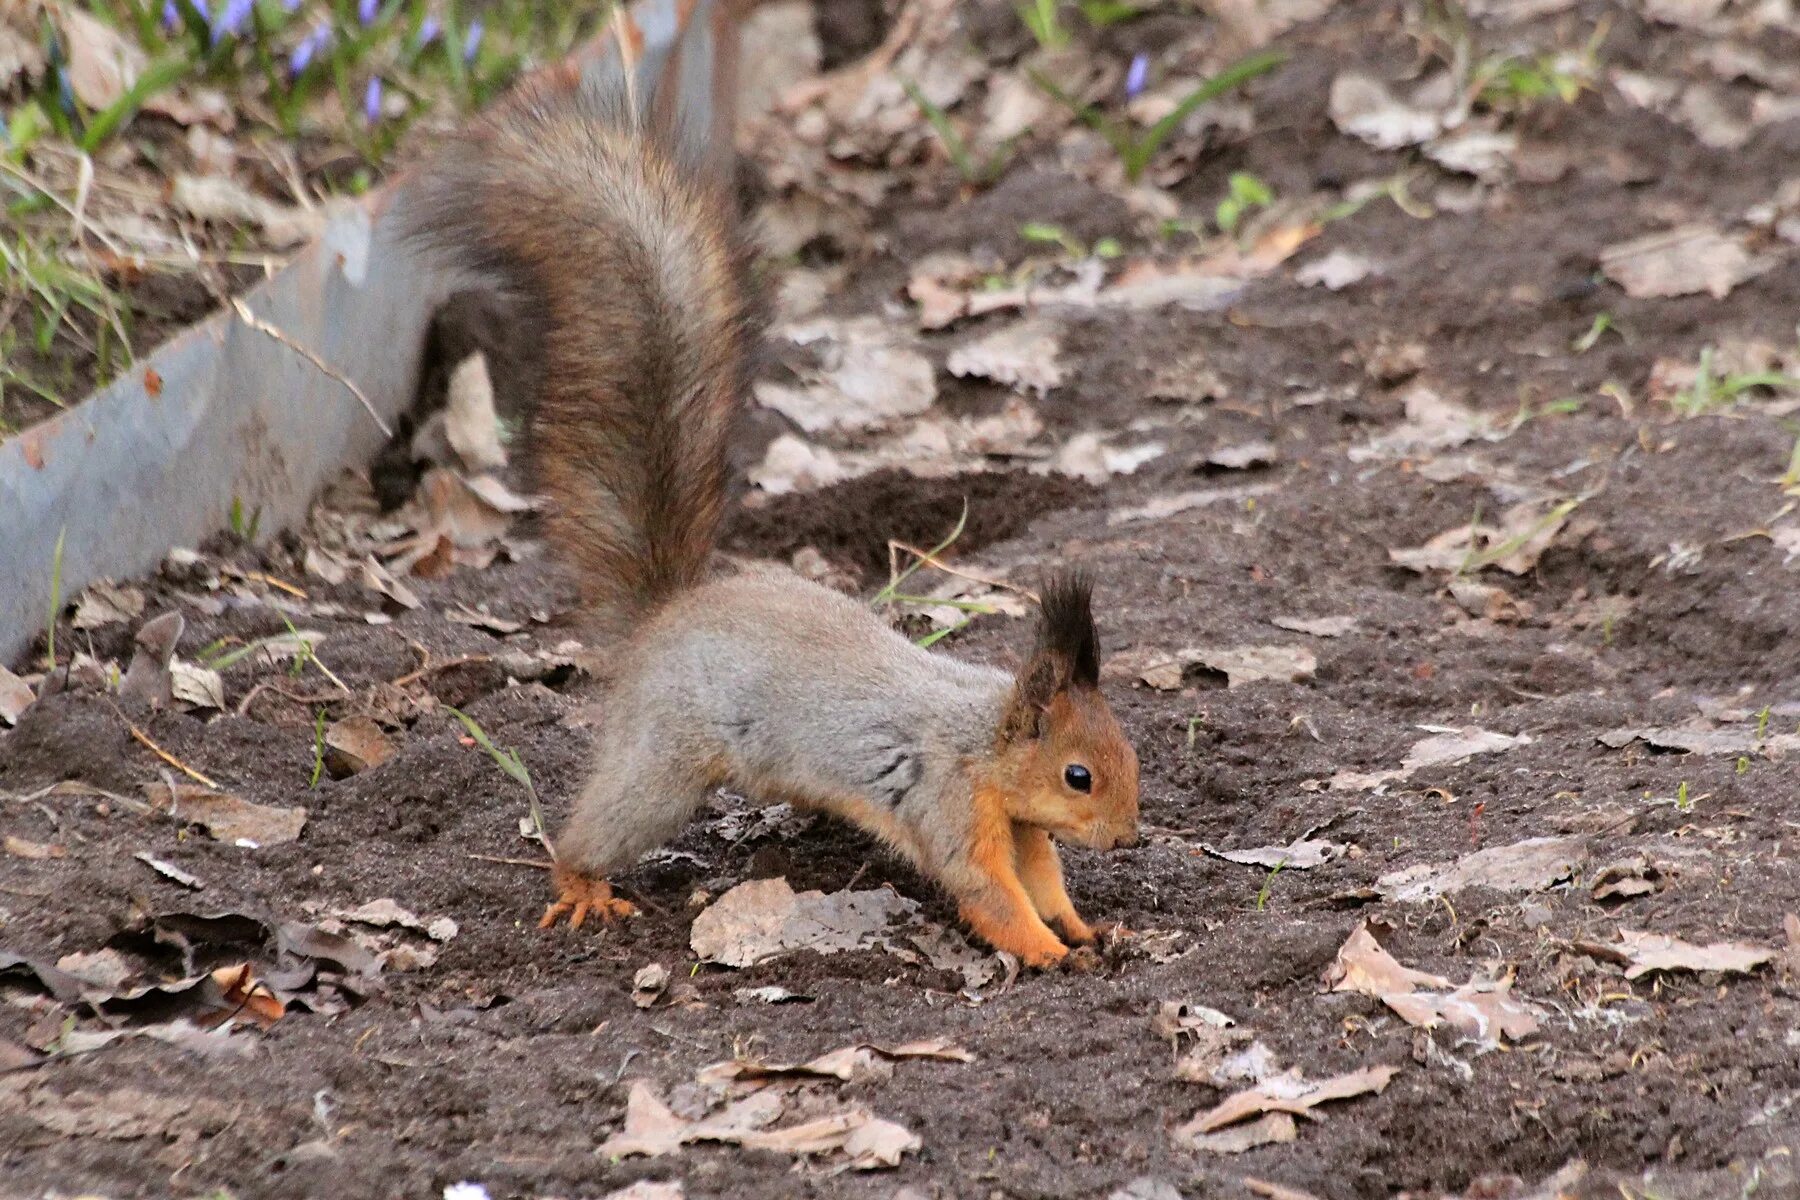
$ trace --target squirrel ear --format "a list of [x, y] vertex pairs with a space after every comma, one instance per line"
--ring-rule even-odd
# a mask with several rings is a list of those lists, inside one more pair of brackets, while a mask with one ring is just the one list
[[1072, 687], [1097, 688], [1099, 683], [1100, 648], [1098, 636], [1092, 613], [1092, 578], [1084, 572], [1074, 571], [1051, 575], [1043, 585], [1034, 661], [1047, 658], [1056, 663], [1056, 692]]
[[1042, 737], [1045, 732], [1046, 712], [1055, 695], [1073, 688], [1097, 688], [1099, 680], [1099, 642], [1091, 611], [1092, 579], [1083, 572], [1053, 574], [1043, 586], [1036, 642], [1031, 656], [1019, 670], [1001, 732], [1002, 740], [1011, 741], [1023, 737]]

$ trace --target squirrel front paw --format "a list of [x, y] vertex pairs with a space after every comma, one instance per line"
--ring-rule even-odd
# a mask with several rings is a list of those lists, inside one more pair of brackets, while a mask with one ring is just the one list
[[570, 928], [579, 928], [591, 912], [608, 925], [637, 913], [637, 906], [616, 897], [608, 881], [592, 878], [572, 869], [557, 866], [553, 869], [552, 882], [557, 898], [547, 907], [538, 928], [550, 928], [564, 915], [568, 915]]
[[963, 917], [974, 931], [996, 949], [1015, 955], [1025, 967], [1048, 969], [1058, 966], [1069, 955], [1069, 949], [1030, 909], [1022, 907], [1016, 911], [994, 913], [979, 905], [965, 905], [962, 912]]

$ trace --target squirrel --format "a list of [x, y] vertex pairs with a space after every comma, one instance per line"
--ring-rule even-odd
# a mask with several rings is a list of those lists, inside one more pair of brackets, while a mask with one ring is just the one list
[[1033, 967], [1052, 967], [1097, 936], [1066, 895], [1054, 838], [1101, 849], [1136, 843], [1140, 777], [1135, 751], [1098, 687], [1100, 652], [1088, 575], [1066, 572], [1044, 584], [1034, 649], [1016, 674], [918, 647], [861, 603], [773, 564], [742, 564], [721, 574], [712, 562], [727, 489], [729, 439], [747, 393], [757, 321], [735, 202], [720, 180], [701, 170], [702, 139], [654, 131], [625, 98], [580, 89], [566, 76], [559, 87], [531, 86], [451, 140], [413, 186], [408, 236], [464, 267], [496, 273], [522, 299], [542, 374], [530, 433], [551, 551], [573, 570], [584, 606], [612, 641], [597, 765], [552, 845], [554, 899], [539, 924], [626, 918], [636, 911], [606, 880], [671, 838], [719, 786], [730, 786], [760, 801], [833, 814], [876, 836], [947, 890], [975, 934]]

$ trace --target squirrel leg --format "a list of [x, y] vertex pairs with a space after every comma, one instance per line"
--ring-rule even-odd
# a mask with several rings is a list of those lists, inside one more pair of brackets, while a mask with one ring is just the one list
[[633, 865], [641, 855], [671, 839], [704, 802], [710, 790], [709, 781], [652, 762], [639, 769], [630, 750], [613, 751], [614, 740], [602, 736], [601, 765], [590, 778], [574, 810], [555, 839], [552, 880], [555, 896], [538, 925], [546, 929], [567, 915], [571, 927], [579, 927], [590, 914], [609, 924], [636, 913], [636, 906], [616, 897], [605, 876]]
[[1065, 890], [1058, 852], [1048, 833], [1043, 829], [1014, 822], [1013, 829], [1015, 862], [1018, 876], [1036, 911], [1045, 921], [1058, 928], [1070, 943], [1089, 944], [1095, 940], [1095, 930], [1079, 916]]
[[549, 928], [563, 915], [568, 915], [571, 928], [579, 928], [590, 913], [595, 914], [605, 925], [635, 914], [638, 910], [634, 904], [614, 896], [610, 883], [604, 880], [593, 878], [559, 864], [553, 868], [552, 881], [557, 898], [548, 906], [539, 923], [539, 928]]
[[1013, 823], [1005, 815], [1003, 803], [976, 793], [976, 821], [967, 859], [954, 878], [944, 880], [958, 898], [961, 915], [974, 931], [996, 949], [1013, 953], [1027, 966], [1044, 968], [1059, 964], [1069, 954], [1068, 948], [1041, 919], [1019, 875]]

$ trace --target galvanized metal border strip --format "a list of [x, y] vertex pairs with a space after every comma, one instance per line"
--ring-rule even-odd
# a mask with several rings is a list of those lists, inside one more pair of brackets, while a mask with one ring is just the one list
[[[263, 536], [302, 520], [316, 492], [344, 466], [369, 462], [385, 440], [373, 420], [346, 388], [289, 347], [225, 310], [193, 326], [135, 364], [131, 372], [70, 410], [0, 444], [0, 663], [14, 659], [46, 623], [57, 543], [63, 543], [61, 580], [66, 599], [97, 578], [138, 576], [156, 566], [171, 547], [196, 544], [228, 526], [234, 500], [246, 514], [260, 510]], [[354, 381], [391, 423], [413, 396], [426, 322], [456, 283], [398, 245], [390, 215], [408, 182], [404, 174], [331, 223], [319, 240], [243, 298], [253, 313]], [[736, 46], [732, 14], [720, 0], [646, 0], [632, 10], [645, 39], [637, 84], [645, 95], [672, 96], [677, 118], [712, 127], [722, 161], [728, 161]], [[620, 70], [617, 49], [605, 34], [575, 56], [574, 64], [591, 79]], [[660, 73], [672, 63], [676, 72], [658, 88]]]

